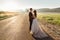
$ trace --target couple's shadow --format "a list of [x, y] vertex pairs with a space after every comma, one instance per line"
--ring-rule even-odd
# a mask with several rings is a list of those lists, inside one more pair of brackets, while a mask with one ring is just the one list
[[32, 37], [36, 40], [54, 40], [50, 35], [46, 33], [48, 36], [48, 37], [41, 38], [37, 38], [32, 35]]

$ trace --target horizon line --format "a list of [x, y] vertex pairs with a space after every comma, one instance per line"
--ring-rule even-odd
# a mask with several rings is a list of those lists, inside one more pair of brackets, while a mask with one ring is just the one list
[[[13, 11], [11, 12], [15, 11], [13, 12], [18, 11], [25, 11], [26, 9], [30, 9], [29, 8], [25, 8], [23, 9], [22, 7], [21, 9], [11, 10], [13, 9], [9, 10], [0, 10], [1, 11]], [[49, 7], [37, 8], [29, 7], [35, 9], [40, 9], [47, 8], [52, 9], [56, 8], [60, 8], [60, 7], [54, 7], [50, 8]]]

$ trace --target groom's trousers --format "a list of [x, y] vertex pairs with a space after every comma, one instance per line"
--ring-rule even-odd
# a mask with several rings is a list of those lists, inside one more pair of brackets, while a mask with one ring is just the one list
[[31, 32], [31, 30], [33, 20], [30, 20], [30, 28], [29, 28]]

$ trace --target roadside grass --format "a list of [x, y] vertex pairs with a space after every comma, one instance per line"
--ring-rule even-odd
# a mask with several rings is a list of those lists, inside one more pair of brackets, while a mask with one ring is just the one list
[[48, 23], [56, 25], [59, 25], [60, 27], [60, 14], [56, 13], [57, 14], [51, 13], [48, 14], [48, 13], [45, 14], [38, 14], [38, 18], [39, 20], [43, 20], [47, 22]]
[[[0, 21], [11, 17], [15, 15], [11, 15], [8, 13], [7, 14], [4, 12], [0, 12]], [[10, 15], [6, 15], [8, 14]]]
[[12, 16], [4, 15], [2, 16], [0, 16], [0, 20], [3, 20]]

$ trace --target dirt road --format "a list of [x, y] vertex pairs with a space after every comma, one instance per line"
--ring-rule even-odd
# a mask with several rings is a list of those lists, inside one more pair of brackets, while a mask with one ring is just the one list
[[0, 40], [34, 40], [32, 36], [30, 35], [29, 31], [29, 27], [28, 18], [25, 17], [28, 17], [24, 14], [20, 14], [20, 15], [15, 16], [4, 20], [0, 21]]

